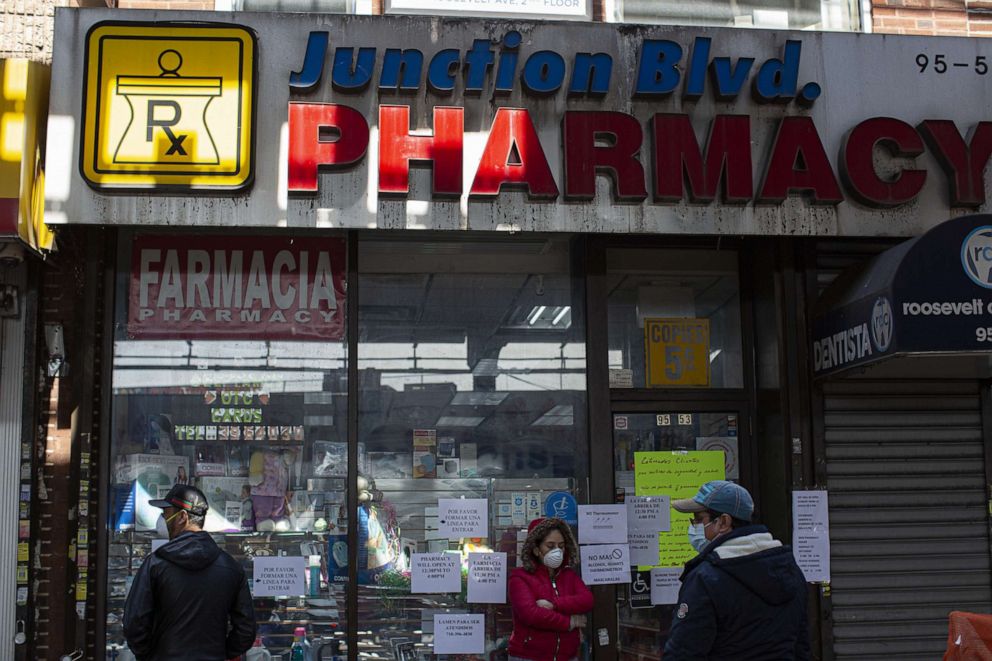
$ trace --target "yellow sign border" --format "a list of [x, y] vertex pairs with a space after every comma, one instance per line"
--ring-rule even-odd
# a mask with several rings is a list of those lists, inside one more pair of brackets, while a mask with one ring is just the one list
[[651, 372], [652, 343], [650, 337], [651, 323], [697, 323], [703, 325], [705, 336], [705, 342], [707, 353], [710, 345], [710, 320], [706, 318], [675, 318], [667, 317], [665, 318], [644, 318], [645, 365], [645, 387], [650, 388], [708, 388], [710, 383], [710, 373], [708, 355], [705, 356], [704, 382], [698, 383], [681, 383], [653, 382]]
[[[84, 71], [79, 157], [79, 171], [84, 180], [95, 189], [122, 191], [130, 190], [191, 192], [236, 191], [249, 187], [253, 183], [255, 167], [255, 121], [257, 97], [255, 93], [258, 67], [257, 37], [252, 29], [241, 25], [218, 23], [199, 24], [105, 21], [94, 24], [87, 33], [85, 40]], [[241, 79], [239, 83], [243, 96], [240, 109], [237, 168], [234, 172], [191, 171], [184, 173], [137, 171], [124, 166], [109, 172], [96, 167], [96, 160], [99, 141], [98, 137], [100, 93], [100, 85], [101, 67], [99, 42], [107, 37], [142, 38], [157, 37], [165, 39], [172, 37], [211, 40], [237, 40], [241, 45]]]

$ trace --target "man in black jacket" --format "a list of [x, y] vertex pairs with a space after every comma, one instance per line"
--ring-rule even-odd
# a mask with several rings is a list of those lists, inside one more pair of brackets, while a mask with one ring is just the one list
[[681, 578], [682, 583], [670, 633], [663, 655], [665, 661], [805, 661], [810, 659], [807, 617], [807, 593], [805, 581], [789, 547], [774, 539], [764, 526], [751, 524], [753, 501], [747, 490], [729, 480], [704, 483], [694, 498], [674, 501], [675, 510], [693, 514], [689, 532], [690, 542], [699, 554], [687, 563]]
[[163, 499], [149, 501], [153, 506], [162, 508], [169, 541], [146, 558], [135, 577], [125, 604], [123, 624], [125, 638], [138, 661], [222, 661], [236, 657], [250, 648], [256, 636], [256, 626], [251, 597], [245, 573], [239, 563], [218, 547], [208, 533], [201, 531], [209, 504], [201, 491], [188, 485], [175, 485]]

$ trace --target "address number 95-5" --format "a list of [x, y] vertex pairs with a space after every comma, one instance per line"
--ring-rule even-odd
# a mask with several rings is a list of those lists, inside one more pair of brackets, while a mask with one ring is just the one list
[[992, 327], [978, 327], [975, 329], [976, 341], [981, 342], [992, 342]]

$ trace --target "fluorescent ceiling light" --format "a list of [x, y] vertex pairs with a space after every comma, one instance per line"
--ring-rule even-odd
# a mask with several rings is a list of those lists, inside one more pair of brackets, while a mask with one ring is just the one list
[[436, 423], [436, 427], [476, 427], [485, 421], [486, 417], [472, 416], [441, 416]]
[[546, 309], [546, 306], [542, 305], [535, 308], [528, 320], [529, 325], [534, 325], [538, 318], [543, 314]]

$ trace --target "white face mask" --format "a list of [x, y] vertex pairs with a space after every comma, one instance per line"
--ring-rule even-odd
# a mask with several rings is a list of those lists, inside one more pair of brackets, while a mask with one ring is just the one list
[[156, 521], [156, 534], [158, 538], [163, 539], [168, 539], [169, 535], [167, 525], [165, 521], [164, 515], [160, 514], [160, 515]]
[[701, 523], [697, 524], [690, 524], [688, 530], [688, 536], [691, 546], [698, 552], [702, 552], [702, 551], [708, 543], [708, 541], [705, 536], [705, 525]]
[[563, 561], [563, 550], [559, 548], [555, 548], [544, 555], [542, 559], [544, 565], [550, 569], [556, 569], [560, 567]]

